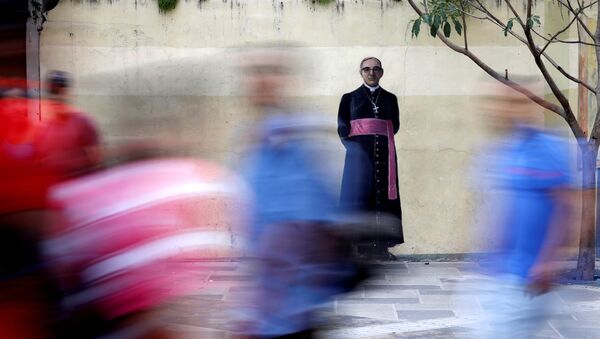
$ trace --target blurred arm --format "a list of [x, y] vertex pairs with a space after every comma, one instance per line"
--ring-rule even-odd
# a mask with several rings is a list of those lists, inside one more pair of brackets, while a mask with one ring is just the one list
[[551, 285], [554, 273], [558, 270], [557, 262], [560, 258], [561, 249], [565, 247], [570, 241], [571, 234], [574, 229], [573, 225], [574, 205], [574, 191], [566, 188], [553, 190], [551, 194], [554, 204], [554, 210], [550, 222], [549, 227], [544, 244], [541, 250], [537, 261], [530, 273], [530, 291], [533, 295], [544, 293], [551, 289]]

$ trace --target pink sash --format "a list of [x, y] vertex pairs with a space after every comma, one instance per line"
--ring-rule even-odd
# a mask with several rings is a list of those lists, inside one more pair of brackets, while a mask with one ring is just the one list
[[387, 136], [388, 142], [388, 199], [393, 200], [397, 199], [398, 195], [396, 183], [396, 166], [395, 155], [394, 130], [392, 121], [372, 118], [364, 118], [364, 119], [351, 120], [351, 127], [349, 136], [368, 135], [380, 135]]

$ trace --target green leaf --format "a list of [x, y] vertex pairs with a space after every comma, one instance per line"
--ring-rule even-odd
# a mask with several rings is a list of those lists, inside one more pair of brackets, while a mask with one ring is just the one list
[[158, 4], [159, 10], [161, 13], [165, 13], [174, 9], [177, 5], [178, 0], [158, 0]]
[[443, 27], [443, 31], [446, 38], [449, 38], [451, 33], [451, 25], [447, 22], [445, 22]]
[[533, 15], [527, 19], [527, 23], [526, 24], [527, 28], [532, 28], [535, 26], [540, 26], [541, 24], [540, 17], [537, 15]]
[[415, 20], [412, 27], [412, 37], [418, 37], [418, 36], [420, 32], [421, 19], [420, 18], [416, 20]]
[[439, 28], [441, 22], [439, 21], [441, 20], [440, 16], [436, 15], [435, 15], [433, 19], [433, 22], [430, 26], [430, 35], [433, 37], [435, 37]]
[[507, 23], [506, 27], [504, 29], [504, 36], [507, 36], [509, 31], [511, 30], [513, 26], [513, 22], [514, 18], [511, 18]]
[[426, 23], [426, 24], [430, 24], [430, 15], [428, 14], [423, 14], [422, 19], [422, 21]]
[[441, 23], [441, 17], [438, 15], [436, 15], [434, 16], [433, 25], [437, 27], [436, 29], [439, 28], [439, 27]]
[[462, 25], [458, 20], [454, 19], [453, 21], [454, 25], [454, 27], [458, 35], [461, 35], [462, 29]]
[[430, 28], [430, 35], [433, 37], [435, 37], [438, 29], [439, 28], [433, 25], [431, 25]]

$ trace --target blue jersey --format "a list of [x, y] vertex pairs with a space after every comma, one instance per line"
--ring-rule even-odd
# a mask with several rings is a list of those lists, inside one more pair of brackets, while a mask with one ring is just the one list
[[354, 268], [346, 257], [340, 258], [334, 250], [338, 240], [329, 230], [337, 224], [337, 204], [327, 185], [316, 159], [312, 145], [315, 140], [305, 137], [318, 126], [310, 126], [305, 119], [296, 120], [292, 115], [273, 116], [264, 123], [259, 131], [262, 138], [251, 155], [246, 173], [249, 184], [254, 193], [254, 217], [249, 234], [248, 247], [251, 256], [260, 258], [258, 288], [254, 297], [254, 311], [248, 315], [255, 324], [249, 329], [250, 333], [266, 336], [275, 336], [301, 331], [314, 326], [313, 312], [334, 295], [345, 292], [344, 281], [353, 278]]
[[516, 275], [523, 278], [527, 278], [539, 255], [547, 235], [553, 214], [556, 208], [556, 201], [552, 195], [553, 191], [566, 188], [571, 185], [571, 169], [569, 161], [569, 150], [565, 141], [558, 137], [531, 127], [521, 126], [511, 138], [487, 155], [493, 160], [488, 163], [486, 176], [490, 185], [487, 191], [488, 197], [494, 203], [495, 213], [495, 226], [501, 234], [499, 249], [491, 269], [496, 273]]
[[337, 210], [335, 199], [327, 187], [326, 182], [318, 168], [321, 164], [315, 163], [316, 156], [312, 153], [311, 140], [302, 135], [309, 133], [312, 127], [301, 119], [283, 116], [274, 116], [262, 124], [260, 132], [262, 139], [250, 157], [246, 170], [246, 176], [249, 184], [254, 193], [255, 209], [255, 216], [250, 235], [250, 242], [258, 242], [266, 227], [284, 222], [329, 222], [334, 221]]

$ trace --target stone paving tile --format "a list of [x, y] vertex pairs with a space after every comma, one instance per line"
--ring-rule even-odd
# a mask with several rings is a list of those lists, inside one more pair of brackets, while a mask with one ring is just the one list
[[588, 327], [570, 327], [565, 328], [555, 328], [562, 336], [566, 338], [589, 339], [600, 339], [600, 328]]
[[[424, 331], [385, 334], [379, 330], [377, 338], [464, 338], [464, 328], [472, 325], [462, 321], [466, 318], [479, 319], [483, 314], [483, 308], [475, 293], [482, 280], [480, 274], [464, 272], [474, 267], [457, 263], [436, 263], [428, 265], [421, 263], [378, 263], [381, 274], [368, 281], [355, 291], [340, 297], [340, 301], [328, 304], [323, 314], [328, 314], [333, 328], [340, 328], [390, 325], [390, 333], [397, 325], [410, 321], [401, 317], [414, 317], [416, 322], [440, 321], [440, 326], [447, 324], [447, 328], [440, 328]], [[219, 262], [213, 264], [212, 281], [188, 297], [168, 306], [166, 315], [172, 325], [177, 326], [182, 338], [223, 338], [231, 325], [231, 301], [252, 290], [252, 273], [241, 265]], [[600, 289], [575, 286], [567, 286], [559, 291], [560, 298], [557, 310], [561, 313], [552, 317], [547, 325], [535, 338], [596, 338], [600, 339]]]
[[565, 322], [569, 323], [576, 320], [573, 316], [572, 314], [564, 313], [558, 313], [548, 316], [548, 317], [547, 321], [554, 322]]
[[245, 284], [245, 285], [232, 286], [228, 288], [228, 292], [232, 292], [236, 293], [239, 292], [243, 293], [244, 292], [250, 292], [256, 289], [257, 287], [249, 284]]
[[[376, 289], [365, 289], [365, 297], [368, 298], [414, 298], [418, 299], [418, 295], [417, 290], [401, 289], [388, 290]], [[426, 291], [428, 290], [423, 290]]]
[[441, 285], [443, 290], [456, 291], [482, 291], [483, 287], [481, 283], [464, 283], [446, 282], [442, 282]]
[[382, 290], [386, 291], [405, 290], [438, 290], [442, 287], [435, 285], [396, 285], [376, 284], [364, 285], [365, 291]]
[[336, 314], [341, 315], [345, 315], [362, 317], [378, 319], [389, 320], [397, 320], [396, 310], [394, 304], [342, 304], [338, 303], [336, 309]]
[[240, 302], [248, 299], [249, 294], [233, 293], [228, 293], [221, 299], [230, 302]]
[[213, 294], [197, 294], [195, 295], [186, 297], [188, 303], [189, 302], [195, 303], [199, 301], [206, 300], [222, 300], [224, 296], [225, 295]]
[[230, 272], [234, 271], [238, 271], [239, 267], [239, 265], [230, 264], [224, 263], [193, 263], [195, 264], [191, 267], [196, 267], [199, 269], [204, 269], [214, 271], [226, 271]]
[[342, 299], [337, 299], [338, 304], [397, 304], [419, 304], [419, 298], [346, 298]]
[[454, 290], [468, 290], [473, 289], [477, 290], [481, 289], [482, 285], [489, 281], [489, 279], [474, 277], [467, 278], [461, 277], [451, 278], [443, 277], [439, 279], [443, 289]]
[[569, 318], [570, 314], [564, 314], [562, 317], [554, 316], [547, 322], [552, 326], [548, 326], [565, 338], [581, 338], [585, 339], [589, 338], [600, 339], [600, 323], [598, 319], [594, 319], [587, 321], [580, 321]]
[[397, 311], [398, 318], [402, 320], [408, 320], [413, 321], [433, 319], [438, 319], [442, 318], [455, 317], [455, 312], [448, 310], [415, 310], [407, 311], [401, 310], [403, 311]]
[[458, 309], [460, 308], [453, 307], [452, 310], [456, 315], [458, 317], [468, 317], [470, 318], [474, 317], [481, 318], [484, 316], [484, 311], [480, 309], [473, 308], [469, 309], [468, 308], [462, 309]]
[[376, 277], [365, 282], [365, 284], [373, 284], [406, 285], [433, 285], [442, 286], [439, 278], [434, 276], [422, 277], [423, 276], [407, 275], [399, 276], [395, 274], [384, 274]]
[[556, 331], [552, 329], [546, 329], [538, 332], [531, 338], [534, 339], [554, 339], [565, 338], [562, 336]]
[[585, 320], [585, 321], [565, 317], [563, 318], [555, 318], [548, 321], [553, 327], [558, 328], [583, 327], [590, 328], [595, 328], [600, 330], [600, 319]]
[[374, 264], [370, 264], [369, 267], [376, 270], [398, 270], [402, 271], [403, 270], [407, 270], [408, 268], [406, 263], [378, 263]]
[[550, 326], [549, 322], [548, 321], [540, 327], [536, 333], [537, 335], [550, 336], [559, 336], [560, 338], [560, 334], [556, 331], [554, 326]]
[[365, 297], [365, 293], [364, 288], [360, 287], [355, 290], [349, 293], [348, 293], [343, 294], [337, 297], [340, 299], [345, 298], [363, 298]]
[[444, 305], [437, 308], [417, 307], [423, 304], [395, 304], [397, 310], [400, 311], [414, 312], [415, 311], [445, 311], [452, 312], [458, 317], [465, 317], [472, 318], [474, 317], [481, 318], [484, 314], [483, 310], [476, 308], [465, 308], [453, 307], [448, 305]]
[[467, 271], [479, 270], [481, 267], [479, 263], [473, 262], [430, 262], [426, 263], [422, 262], [420, 263], [408, 263], [406, 267], [418, 266], [422, 266], [435, 268], [442, 267], [449, 267], [458, 269], [460, 271], [466, 270]]
[[190, 293], [192, 296], [196, 295], [200, 296], [211, 295], [217, 295], [222, 296], [226, 294], [229, 290], [229, 288], [228, 287], [218, 286], [207, 286]]
[[580, 321], [599, 321], [600, 323], [600, 310], [596, 310], [598, 311], [593, 311], [575, 312], [571, 313], [572, 316], [575, 320]]
[[462, 277], [449, 277], [451, 278], [443, 277], [439, 279], [443, 283], [463, 283], [480, 284], [489, 281], [489, 278], [484, 277], [480, 275], [475, 275], [467, 276], [469, 277], [463, 275]]
[[470, 311], [479, 313], [484, 312], [478, 303], [473, 303], [469, 304], [463, 303], [454, 304], [448, 303], [420, 303], [418, 304], [397, 304], [395, 305], [398, 310], [443, 310], [466, 311]]
[[229, 332], [210, 329], [205, 329], [193, 326], [167, 326], [167, 330], [172, 331], [174, 334], [175, 338], [182, 339], [224, 339], [229, 337]]
[[407, 265], [408, 269], [408, 272], [413, 273], [420, 273], [426, 275], [433, 275], [431, 274], [440, 275], [461, 275], [461, 272], [455, 267], [436, 266], [426, 265], [416, 263], [414, 264], [412, 263]]
[[431, 269], [421, 267], [417, 269], [412, 269], [410, 268], [406, 271], [395, 272], [389, 271], [385, 272], [388, 279], [394, 279], [398, 280], [403, 279], [407, 277], [413, 277], [417, 275], [428, 276], [439, 278], [457, 278], [462, 276], [462, 273], [455, 268], [451, 267], [443, 267], [436, 269]]
[[457, 289], [453, 290], [421, 290], [420, 293], [422, 295], [444, 295], [448, 296], [457, 295], [479, 295], [480, 293], [479, 291], [467, 290], [460, 290]]
[[439, 279], [444, 278], [460, 278], [462, 274], [457, 272], [455, 273], [450, 273], [418, 272], [412, 272], [408, 271], [404, 273], [386, 273], [385, 275], [386, 279], [400, 282], [407, 279], [411, 277], [429, 277], [436, 280], [436, 284], [440, 285]]
[[392, 267], [396, 266], [401, 267], [406, 267], [411, 262], [401, 261], [379, 261], [374, 263], [379, 264], [385, 266]]
[[416, 331], [401, 333], [394, 333], [392, 338], [412, 338], [419, 339], [417, 338], [430, 339], [428, 338], [437, 339], [472, 339], [472, 334], [470, 329], [463, 327], [449, 327], [445, 328], [430, 330], [420, 331]]
[[210, 274], [209, 281], [220, 281], [231, 282], [250, 281], [254, 280], [254, 277], [250, 275], [234, 274], [224, 274], [219, 272], [211, 275]]
[[566, 289], [564, 288], [558, 291], [560, 298], [566, 302], [590, 301], [600, 301], [600, 290], [573, 288], [571, 289]]
[[233, 304], [225, 301], [217, 300], [202, 300], [195, 304], [184, 304], [180, 302], [169, 303], [161, 313], [166, 323], [171, 325], [192, 326], [204, 329], [209, 329], [221, 331], [226, 331], [231, 329], [231, 315], [230, 311]]
[[372, 325], [378, 325], [389, 324], [395, 322], [395, 320], [385, 320], [362, 317], [357, 316], [343, 315], [333, 313], [329, 312], [320, 312], [320, 315], [323, 319], [327, 319], [328, 325], [326, 325], [326, 328], [341, 328], [362, 327]]
[[423, 304], [436, 304], [459, 305], [468, 304], [477, 305], [481, 305], [478, 298], [473, 296], [462, 296], [459, 298], [451, 298], [445, 295], [421, 295], [421, 300]]

